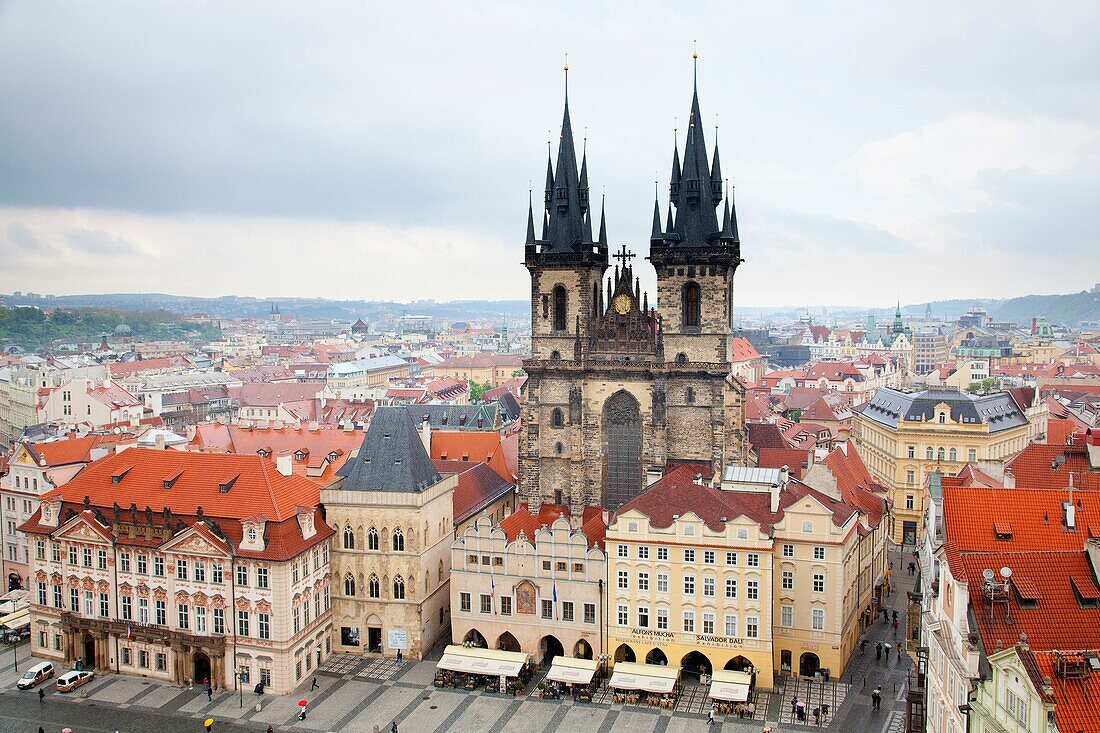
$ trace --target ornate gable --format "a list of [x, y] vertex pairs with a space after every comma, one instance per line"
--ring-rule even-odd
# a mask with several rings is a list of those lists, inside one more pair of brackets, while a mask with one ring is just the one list
[[53, 535], [57, 538], [65, 540], [100, 544], [111, 544], [107, 534], [109, 530], [94, 523], [96, 521], [81, 511]]

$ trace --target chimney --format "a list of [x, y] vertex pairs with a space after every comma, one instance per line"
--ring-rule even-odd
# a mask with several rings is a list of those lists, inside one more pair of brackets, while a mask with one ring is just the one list
[[1016, 479], [1010, 467], [1005, 467], [1002, 482], [1005, 488], [1016, 488]]
[[1067, 529], [1075, 529], [1075, 518], [1076, 506], [1071, 502], [1065, 502], [1063, 503], [1065, 518], [1065, 524]]
[[155, 436], [155, 444], [156, 450], [161, 451], [165, 451], [166, 445], [165, 436], [163, 432], [158, 432]]
[[288, 451], [284, 451], [276, 454], [275, 459], [276, 465], [278, 472], [284, 476], [291, 476], [293, 472], [292, 465], [292, 454]]
[[430, 457], [431, 451], [431, 429], [430, 420], [426, 414], [421, 424], [421, 439], [426, 452]]
[[696, 473], [694, 477], [694, 483], [697, 485], [703, 485], [702, 474], [700, 473]]
[[308, 427], [309, 432], [318, 432], [319, 426], [317, 421], [310, 421]]
[[780, 470], [780, 483], [781, 487], [786, 486], [789, 481], [790, 477], [790, 473], [788, 465], [783, 465]]
[[272, 424], [272, 430], [282, 430], [284, 426], [283, 421], [277, 417]]

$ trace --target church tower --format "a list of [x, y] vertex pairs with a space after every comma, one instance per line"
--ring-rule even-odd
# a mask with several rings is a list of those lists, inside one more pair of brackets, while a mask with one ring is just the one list
[[532, 279], [532, 356], [523, 363], [528, 376], [520, 439], [519, 496], [532, 509], [546, 502], [567, 503], [578, 519], [586, 505], [614, 510], [643, 491], [648, 481], [675, 465], [692, 462], [707, 474], [744, 461], [744, 387], [730, 374], [729, 350], [733, 274], [741, 260], [734, 208], [726, 202], [720, 221], [717, 208], [724, 200], [717, 148], [711, 163], [703, 138], [696, 90], [682, 167], [675, 150], [668, 225], [661, 227], [659, 202], [655, 206], [649, 258], [657, 271], [658, 307], [650, 308], [649, 294], [642, 292], [631, 261], [635, 256], [623, 244], [609, 266], [607, 229], [602, 210], [598, 237], [592, 238], [586, 155], [577, 169], [567, 101], [556, 165], [548, 164], [541, 237], [536, 239], [533, 206], [529, 206], [525, 262]]

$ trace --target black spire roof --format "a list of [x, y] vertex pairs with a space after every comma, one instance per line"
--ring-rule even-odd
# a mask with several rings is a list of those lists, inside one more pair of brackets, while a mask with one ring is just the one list
[[548, 160], [545, 197], [546, 216], [541, 239], [527, 242], [529, 258], [549, 257], [556, 261], [594, 257], [597, 262], [607, 263], [607, 248], [593, 239], [593, 226], [590, 205], [586, 149], [583, 153], [581, 166], [578, 171], [567, 93], [566, 95], [556, 166]]
[[[658, 232], [655, 225], [651, 239], [656, 246], [675, 249], [724, 248], [736, 244], [736, 216], [730, 201], [730, 225], [726, 224], [725, 211], [720, 222], [718, 208], [723, 199], [723, 187], [719, 152], [716, 141], [712, 159], [708, 160], [696, 77], [682, 163], [675, 145], [670, 184], [670, 207], [668, 223], [664, 232]], [[675, 218], [671, 215], [675, 206]]]

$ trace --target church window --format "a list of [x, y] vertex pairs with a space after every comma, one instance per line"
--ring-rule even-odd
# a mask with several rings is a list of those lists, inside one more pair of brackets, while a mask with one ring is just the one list
[[564, 422], [562, 409], [558, 408], [554, 408], [551, 414], [551, 422], [553, 427], [562, 427]]
[[354, 532], [350, 526], [345, 526], [343, 534], [343, 545], [344, 549], [354, 549], [355, 543]]
[[559, 351], [555, 350], [551, 352], [550, 357], [552, 361], [557, 361], [561, 360], [561, 355]]
[[405, 597], [405, 585], [404, 581], [400, 575], [395, 577], [393, 584], [393, 598], [396, 600], [403, 600]]
[[351, 573], [345, 575], [344, 584], [344, 592], [345, 596], [354, 597], [356, 593], [356, 585], [355, 580]]
[[676, 364], [687, 364], [687, 354], [682, 352], [677, 354], [676, 359]]
[[700, 300], [701, 296], [699, 284], [693, 282], [688, 282], [683, 286], [682, 293], [682, 315], [684, 327], [698, 327], [700, 324]]
[[563, 285], [556, 285], [553, 291], [553, 329], [556, 331], [564, 331], [566, 328], [566, 291]]
[[555, 446], [555, 453], [560, 456], [563, 452], [563, 445], [561, 442], [557, 442]]
[[694, 278], [696, 273], [695, 271], [695, 267], [690, 265], [687, 269], [687, 276], [690, 278]]
[[641, 453], [642, 447], [640, 410], [637, 400], [626, 391], [619, 391], [607, 400], [604, 410], [604, 437], [607, 484], [607, 506], [615, 508], [635, 497], [641, 489]]
[[378, 576], [372, 572], [368, 580], [368, 596], [371, 598], [380, 598], [380, 586]]
[[392, 549], [395, 551], [404, 551], [405, 547], [405, 539], [401, 529], [395, 527], [392, 537]]
[[689, 404], [695, 404], [695, 393], [693, 387], [687, 387], [685, 394], [685, 401]]
[[373, 526], [369, 528], [367, 536], [367, 550], [375, 550], [375, 551], [379, 549], [379, 542], [378, 533], [375, 527]]

